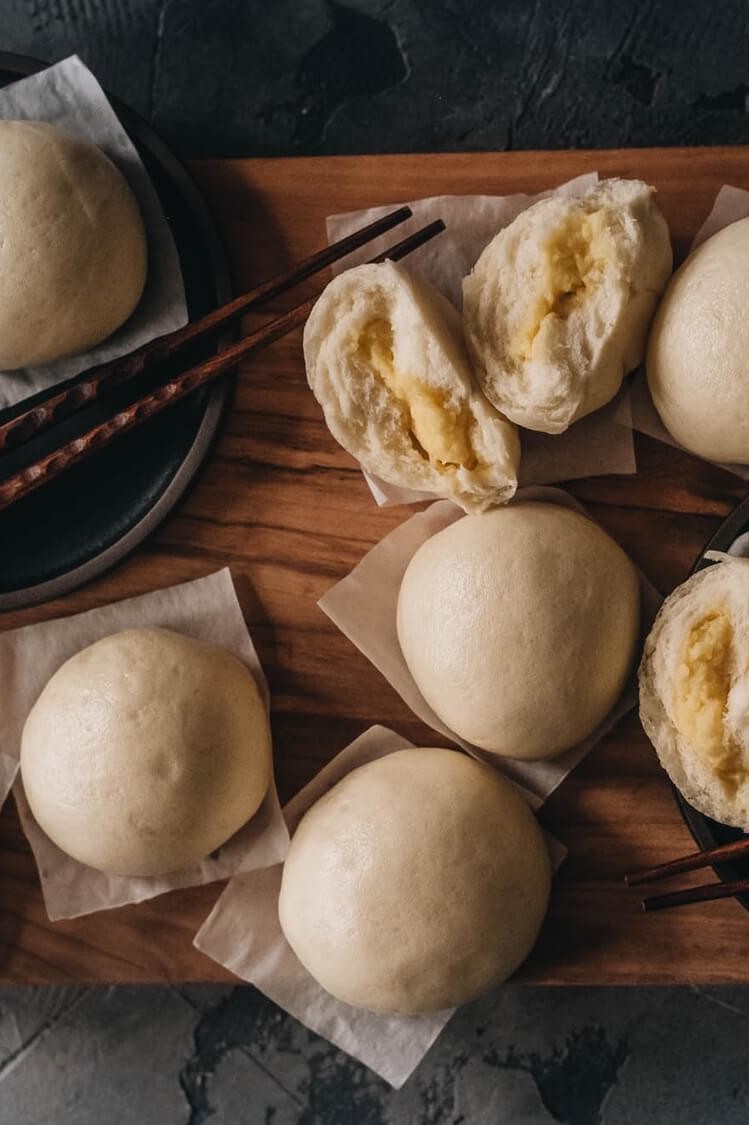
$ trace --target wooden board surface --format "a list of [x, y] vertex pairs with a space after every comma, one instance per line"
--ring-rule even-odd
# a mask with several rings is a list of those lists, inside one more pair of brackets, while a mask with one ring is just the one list
[[[2, 629], [68, 614], [207, 574], [229, 564], [271, 687], [277, 776], [282, 799], [287, 799], [351, 738], [376, 721], [391, 725], [416, 742], [435, 741], [381, 677], [317, 609], [316, 600], [410, 512], [376, 509], [352, 460], [331, 440], [304, 380], [298, 333], [243, 366], [235, 405], [216, 452], [188, 498], [139, 552], [106, 576], [73, 595], [31, 610], [0, 615]], [[563, 984], [739, 981], [748, 979], [749, 916], [731, 900], [645, 917], [621, 881], [623, 872], [683, 853], [693, 846], [662, 773], [634, 714], [629, 716], [583, 762], [544, 807], [543, 822], [569, 847], [569, 857], [555, 881], [551, 910], [538, 947], [521, 973], [528, 982]], [[443, 193], [507, 193], [539, 190], [584, 171], [645, 178], [655, 184], [681, 256], [724, 181], [749, 188], [749, 149], [703, 149], [221, 161], [197, 163], [192, 169], [224, 233], [235, 269], [237, 289], [248, 287], [316, 248], [324, 241], [324, 216], [337, 211]], [[10, 800], [0, 814], [0, 980], [6, 982], [153, 982], [233, 979], [192, 947], [192, 937], [212, 906], [221, 885], [177, 892], [143, 904], [52, 925], [45, 916], [33, 861]], [[703, 544], [746, 490], [737, 478], [659, 443], [637, 437], [638, 475], [580, 481], [569, 487], [665, 593], [682, 581]]]

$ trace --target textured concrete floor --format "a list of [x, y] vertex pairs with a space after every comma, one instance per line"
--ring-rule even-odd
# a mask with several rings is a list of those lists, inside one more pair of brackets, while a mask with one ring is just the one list
[[[0, 0], [0, 48], [54, 60], [76, 49], [111, 90], [152, 119], [170, 142], [185, 154], [272, 154], [744, 142], [749, 141], [749, 4], [735, 0], [667, 2], [556, 0], [476, 2], [469, 0], [115, 0]], [[0, 1125], [312, 1125], [546, 1125], [744, 1125], [749, 1119], [749, 1079], [746, 1068], [749, 989], [525, 989], [512, 985], [459, 1012], [407, 1086], [397, 1093], [283, 1015], [254, 991], [247, 988], [0, 990]]]
[[54, 60], [76, 49], [116, 94], [144, 113], [185, 153], [289, 155], [295, 153], [716, 143], [749, 140], [747, 39], [749, 5], [743, 0], [535, 0], [346, 0], [58, 0], [0, 0], [0, 39], [4, 48]]
[[749, 1119], [749, 1079], [745, 1065], [749, 994], [740, 989], [537, 989], [509, 986], [458, 1013], [405, 1088], [397, 1092], [288, 1018], [251, 989], [205, 986], [174, 990], [143, 988], [0, 991], [0, 1122], [4, 1125], [303, 1125], [707, 1125], [744, 1125]]

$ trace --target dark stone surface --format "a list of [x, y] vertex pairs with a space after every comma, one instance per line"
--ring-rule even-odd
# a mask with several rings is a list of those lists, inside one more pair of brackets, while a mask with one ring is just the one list
[[4, 50], [28, 55], [47, 61], [55, 61], [77, 52], [110, 90], [146, 116], [150, 116], [152, 105], [152, 88], [161, 36], [159, 25], [164, 6], [160, 0], [25, 0], [0, 0], [0, 47]]
[[[737, 0], [664, 2], [636, 0], [483, 0], [129, 0], [0, 0], [0, 47], [54, 61], [76, 50], [108, 88], [154, 121], [166, 138], [186, 155], [318, 153], [746, 142], [749, 137], [749, 4]], [[459, 1012], [410, 1081], [398, 1093], [289, 1018], [250, 988], [0, 990], [0, 1125], [359, 1125], [744, 1125], [749, 1119], [749, 1083], [745, 1064], [748, 989], [527, 989], [512, 985]]]
[[3, 48], [55, 60], [76, 49], [110, 89], [154, 120], [162, 133], [187, 155], [275, 154], [733, 143], [749, 140], [749, 57], [746, 50], [749, 8], [744, 0], [662, 2], [639, 0], [506, 0], [502, 4], [482, 0], [261, 0], [0, 0], [0, 43]]
[[744, 1125], [749, 1118], [749, 1081], [746, 1076], [747, 993], [742, 989], [541, 989], [509, 986], [458, 1012], [407, 1085], [397, 1092], [284, 1014], [252, 989], [207, 986], [173, 990], [153, 988], [0, 990], [0, 1125], [269, 1125]]

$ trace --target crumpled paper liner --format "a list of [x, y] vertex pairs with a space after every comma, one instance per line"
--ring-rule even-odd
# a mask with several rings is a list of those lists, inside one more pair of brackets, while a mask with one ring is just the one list
[[[533, 807], [538, 807], [558, 786], [577, 764], [637, 701], [636, 675], [634, 671], [619, 701], [595, 731], [579, 744], [551, 760], [530, 762], [498, 758], [460, 738], [440, 720], [422, 696], [405, 663], [397, 637], [396, 624], [397, 600], [402, 578], [413, 555], [426, 540], [465, 515], [452, 501], [441, 500], [404, 522], [369, 552], [350, 574], [325, 594], [318, 604], [323, 611], [382, 674], [421, 721], [477, 758], [488, 762], [531, 794]], [[550, 488], [521, 489], [511, 503], [531, 500], [558, 503], [587, 515], [584, 509], [566, 492]], [[648, 629], [663, 598], [641, 573], [642, 631]]]
[[19, 767], [18, 759], [0, 751], [0, 808], [1, 808], [14, 783]]
[[80, 138], [97, 144], [121, 171], [137, 198], [147, 231], [149, 257], [147, 282], [138, 307], [126, 323], [109, 338], [93, 349], [40, 367], [0, 373], [0, 409], [20, 401], [41, 390], [60, 383], [89, 368], [128, 353], [148, 341], [187, 323], [187, 311], [178, 253], [156, 192], [137, 152], [94, 76], [76, 55], [0, 90], [0, 119], [33, 120], [44, 121]]
[[[644, 368], [640, 368], [636, 374], [632, 383], [629, 399], [630, 422], [634, 429], [675, 448], [682, 448], [665, 427], [652, 401]], [[724, 184], [719, 191], [709, 215], [695, 236], [690, 249], [694, 250], [715, 233], [734, 222], [749, 216], [749, 191]], [[744, 480], [749, 480], [749, 465], [739, 465], [731, 463], [715, 463]], [[627, 409], [627, 403], [621, 402], [618, 419], [626, 424], [625, 417], [622, 411]]]
[[[446, 223], [446, 231], [408, 256], [404, 263], [408, 271], [438, 287], [459, 309], [462, 304], [462, 278], [468, 274], [487, 243], [531, 204], [550, 195], [580, 197], [599, 181], [597, 172], [577, 177], [553, 190], [532, 195], [492, 196], [440, 196], [408, 202], [414, 217], [333, 266], [334, 274], [368, 260], [438, 217]], [[630, 421], [622, 394], [604, 407], [576, 423], [562, 435], [550, 435], [521, 428], [520, 485], [547, 484], [596, 475], [635, 473], [636, 463]], [[330, 244], [393, 210], [396, 204], [330, 216], [327, 220], [327, 236]], [[379, 507], [434, 499], [433, 493], [401, 488], [366, 472], [364, 476]]]
[[[232, 878], [194, 940], [195, 947], [257, 988], [303, 1024], [376, 1072], [395, 1088], [401, 1088], [453, 1014], [454, 1009], [413, 1017], [379, 1015], [342, 1003], [323, 990], [300, 963], [283, 935], [278, 917], [278, 900], [283, 866], [279, 866]], [[354, 768], [414, 744], [382, 725], [370, 728], [335, 757], [320, 773], [285, 806], [284, 813], [291, 834], [308, 808]], [[546, 836], [555, 871], [567, 852], [560, 843]]]
[[[223, 647], [242, 660], [255, 677], [267, 709], [269, 704], [268, 688], [238, 602], [228, 568], [210, 576], [66, 618], [41, 623], [0, 634], [0, 764], [8, 775], [17, 773], [22, 731], [27, 715], [50, 677], [67, 659], [96, 640], [126, 628], [161, 626]], [[26, 801], [19, 772], [12, 786], [21, 822], [36, 859], [46, 908], [51, 921], [73, 917], [151, 898], [170, 890], [205, 884], [233, 875], [277, 864], [285, 858], [289, 839], [273, 778], [268, 793], [256, 815], [215, 853], [195, 865], [164, 876], [132, 878], [105, 874], [76, 861], [57, 848], [36, 823]]]
[[[728, 549], [726, 553], [736, 557], [749, 558], [749, 532], [745, 532], [737, 537]], [[709, 557], [709, 551], [704, 557]]]

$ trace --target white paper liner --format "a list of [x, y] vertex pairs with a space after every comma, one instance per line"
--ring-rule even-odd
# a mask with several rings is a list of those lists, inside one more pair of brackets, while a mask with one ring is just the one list
[[[282, 866], [232, 878], [193, 942], [201, 951], [253, 985], [300, 1022], [376, 1072], [396, 1089], [403, 1085], [451, 1017], [455, 1009], [414, 1017], [378, 1015], [337, 1001], [315, 981], [297, 959], [281, 931], [277, 908]], [[284, 813], [291, 834], [308, 808], [354, 768], [414, 744], [382, 725], [369, 729], [335, 757], [318, 775], [285, 806]], [[564, 847], [551, 837], [546, 836], [555, 871], [566, 854]]]
[[[498, 758], [460, 738], [440, 720], [422, 696], [405, 663], [397, 637], [396, 624], [397, 598], [403, 576], [414, 553], [431, 536], [465, 515], [451, 501], [441, 500], [404, 522], [369, 552], [348, 576], [331, 589], [318, 603], [323, 611], [382, 674], [420, 720], [477, 758], [488, 762], [533, 795], [534, 808], [543, 803], [575, 766], [637, 701], [636, 677], [634, 673], [616, 705], [595, 731], [579, 744], [551, 760], [530, 762]], [[512, 503], [530, 500], [558, 503], [588, 515], [568, 493], [552, 488], [521, 489]], [[642, 629], [648, 629], [663, 598], [641, 573]]]
[[[265, 703], [269, 704], [268, 688], [238, 602], [228, 568], [210, 576], [66, 618], [41, 623], [0, 634], [0, 754], [17, 764], [23, 727], [29, 711], [53, 673], [72, 655], [103, 637], [126, 628], [161, 626], [223, 647], [243, 661], [253, 673]], [[288, 847], [288, 835], [273, 778], [267, 795], [257, 814], [219, 850], [201, 862], [166, 876], [138, 878], [107, 875], [76, 861], [57, 848], [36, 823], [27, 804], [19, 774], [12, 786], [22, 824], [37, 861], [45, 904], [50, 920], [69, 918], [130, 903], [136, 903], [174, 889], [200, 885], [282, 862]]]
[[99, 145], [125, 176], [138, 201], [147, 231], [149, 260], [146, 287], [138, 307], [130, 318], [119, 330], [98, 346], [88, 351], [44, 366], [0, 373], [0, 408], [11, 405], [35, 393], [65, 380], [88, 368], [128, 353], [145, 342], [179, 327], [187, 322], [187, 310], [177, 249], [154, 188], [139, 156], [97, 81], [76, 55], [0, 90], [0, 119], [40, 120], [57, 126], [71, 134]]
[[[715, 233], [734, 222], [749, 216], [749, 191], [724, 184], [717, 195], [711, 211], [694, 238], [690, 250], [694, 250]], [[632, 381], [630, 401], [631, 423], [634, 429], [673, 447], [683, 449], [665, 427], [652, 401], [644, 369], [640, 368]], [[713, 462], [742, 479], [749, 480], [749, 465]], [[627, 407], [623, 402], [617, 415], [620, 422], [625, 420], [621, 410]]]
[[[519, 487], [546, 485], [591, 476], [636, 472], [636, 463], [632, 438], [632, 415], [629, 385], [625, 385], [613, 401], [593, 414], [582, 419], [563, 435], [547, 435], [524, 429], [520, 431], [522, 449], [519, 474]], [[363, 470], [363, 475], [379, 507], [388, 507], [434, 500], [434, 493], [404, 488], [384, 481], [380, 478]], [[612, 469], [613, 458], [617, 459], [618, 469]], [[580, 455], [581, 448], [585, 454], [584, 463]]]
[[[553, 190], [532, 195], [492, 196], [442, 196], [410, 201], [414, 217], [333, 266], [335, 274], [369, 259], [436, 218], [443, 218], [447, 230], [408, 256], [405, 267], [415, 275], [434, 284], [460, 309], [462, 302], [462, 281], [488, 242], [532, 203], [551, 195], [582, 196], [599, 180], [596, 172], [578, 177]], [[630, 419], [618, 399], [574, 424], [562, 435], [550, 435], [521, 428], [520, 484], [549, 484], [596, 475], [635, 473], [636, 464]], [[328, 217], [327, 234], [329, 244], [392, 211], [398, 205], [392, 204]], [[434, 494], [395, 486], [365, 472], [365, 478], [379, 507], [434, 499]]]
[[0, 752], [0, 809], [6, 798], [10, 792], [16, 777], [19, 767], [18, 759], [4, 753]]
[[[749, 532], [745, 532], [740, 535], [731, 545], [726, 553], [735, 557], [749, 558]], [[705, 557], [710, 557], [708, 552]]]

